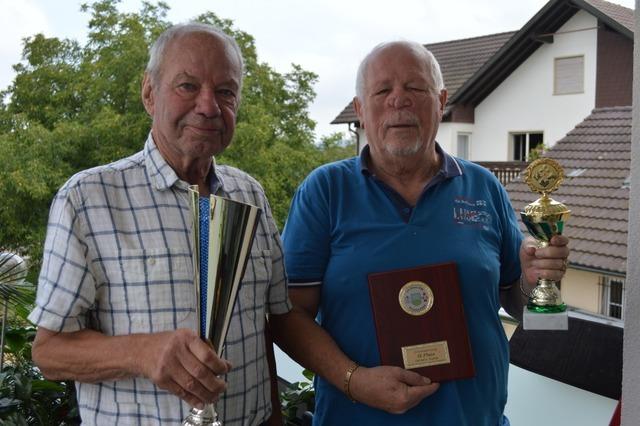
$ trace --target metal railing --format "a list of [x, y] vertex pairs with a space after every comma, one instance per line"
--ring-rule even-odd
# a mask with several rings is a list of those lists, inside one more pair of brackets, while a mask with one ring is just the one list
[[501, 162], [497, 161], [492, 162], [480, 161], [475, 163], [486, 168], [492, 172], [500, 181], [504, 185], [505, 185], [518, 177], [523, 170], [528, 166], [528, 162], [518, 161], [505, 161]]

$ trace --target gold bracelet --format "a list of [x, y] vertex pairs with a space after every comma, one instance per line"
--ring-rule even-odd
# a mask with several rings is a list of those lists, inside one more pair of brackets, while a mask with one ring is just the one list
[[350, 392], [350, 381], [353, 374], [359, 367], [359, 365], [355, 363], [354, 364], [350, 366], [347, 370], [345, 374], [344, 381], [344, 392], [350, 400], [354, 403], [357, 401], [353, 398], [353, 397]]

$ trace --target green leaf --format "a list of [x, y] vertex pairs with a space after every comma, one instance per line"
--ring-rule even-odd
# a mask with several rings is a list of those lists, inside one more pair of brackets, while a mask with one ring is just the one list
[[12, 409], [17, 407], [20, 406], [21, 402], [20, 400], [13, 398], [3, 397], [1, 398], [0, 399], [0, 410], [4, 411], [5, 410]]
[[309, 381], [313, 381], [314, 379], [315, 374], [311, 371], [307, 369], [304, 369], [302, 373], [304, 377], [308, 379]]
[[65, 388], [64, 384], [47, 380], [33, 380], [31, 383], [32, 392], [47, 391], [60, 392], [64, 392]]

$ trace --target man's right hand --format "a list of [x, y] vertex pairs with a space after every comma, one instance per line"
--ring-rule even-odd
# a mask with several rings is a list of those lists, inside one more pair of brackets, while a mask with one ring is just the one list
[[141, 342], [139, 357], [137, 361], [140, 373], [161, 388], [165, 389], [174, 394], [195, 408], [202, 409], [205, 404], [215, 402], [219, 396], [226, 388], [226, 383], [218, 377], [227, 373], [231, 369], [231, 365], [228, 361], [221, 359], [210, 345], [201, 340], [196, 332], [188, 329], [180, 329], [175, 331], [156, 333], [145, 335]]
[[439, 383], [431, 383], [429, 379], [418, 374], [398, 367], [388, 366], [380, 366], [371, 368], [360, 367], [354, 371], [351, 377], [349, 388], [351, 394], [356, 401], [395, 414], [401, 414], [415, 406], [425, 398], [436, 392], [439, 387]]

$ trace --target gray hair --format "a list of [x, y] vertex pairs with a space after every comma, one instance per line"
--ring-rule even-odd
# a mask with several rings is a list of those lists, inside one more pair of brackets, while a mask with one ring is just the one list
[[356, 82], [356, 95], [361, 102], [364, 102], [365, 77], [366, 72], [371, 61], [379, 52], [387, 48], [395, 45], [407, 47], [420, 57], [426, 64], [433, 81], [435, 85], [434, 89], [438, 94], [445, 88], [443, 79], [439, 64], [434, 56], [426, 47], [419, 43], [408, 41], [393, 41], [379, 44], [372, 49], [364, 58], [360, 64], [357, 71]]
[[226, 48], [235, 53], [239, 62], [241, 71], [240, 86], [242, 86], [242, 77], [244, 70], [244, 62], [240, 48], [235, 39], [227, 34], [219, 28], [213, 25], [196, 22], [190, 22], [172, 26], [165, 30], [156, 40], [152, 45], [149, 52], [149, 60], [145, 70], [150, 76], [152, 80], [157, 81], [160, 75], [162, 62], [167, 48], [171, 41], [183, 36], [198, 33], [205, 33], [210, 34], [218, 38], [224, 43]]

